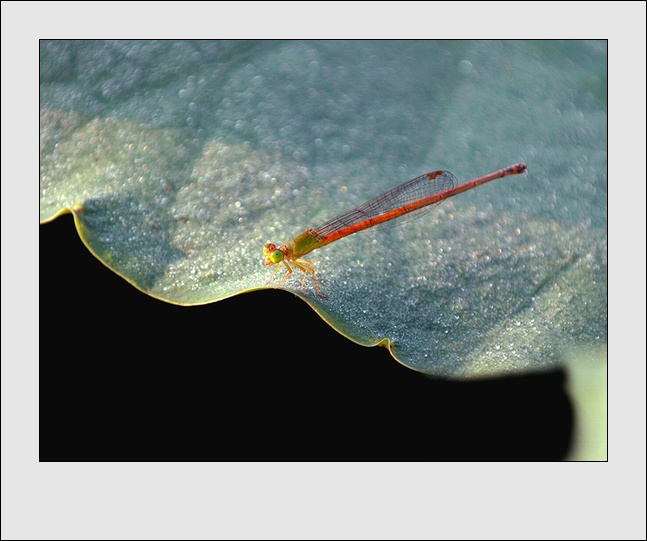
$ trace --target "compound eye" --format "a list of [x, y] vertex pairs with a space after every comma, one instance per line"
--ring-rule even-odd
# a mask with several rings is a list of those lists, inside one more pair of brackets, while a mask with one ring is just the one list
[[277, 249], [273, 251], [269, 254], [269, 258], [272, 263], [278, 263], [282, 261], [284, 256], [283, 252]]
[[266, 265], [270, 265], [278, 263], [282, 261], [284, 257], [283, 252], [277, 248], [275, 244], [269, 243], [263, 247], [264, 262]]

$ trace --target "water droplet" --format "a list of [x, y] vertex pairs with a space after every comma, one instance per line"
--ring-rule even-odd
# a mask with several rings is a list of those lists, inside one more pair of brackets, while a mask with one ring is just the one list
[[466, 75], [470, 74], [473, 68], [473, 67], [472, 63], [468, 60], [463, 59], [465, 60], [461, 60], [458, 64], [458, 68], [461, 73], [465, 75]]

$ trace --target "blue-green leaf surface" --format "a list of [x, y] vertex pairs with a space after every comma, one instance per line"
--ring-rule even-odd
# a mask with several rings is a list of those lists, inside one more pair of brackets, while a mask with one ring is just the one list
[[204, 304], [265, 286], [272, 270], [262, 264], [262, 245], [282, 242], [394, 186], [427, 171], [450, 169], [462, 182], [518, 161], [527, 162], [529, 174], [495, 181], [442, 203], [434, 211], [402, 225], [354, 235], [311, 253], [326, 300], [315, 296], [311, 281], [301, 293], [299, 276], [282, 284], [302, 296], [330, 324], [360, 344], [387, 344], [399, 361], [418, 370], [451, 378], [545, 368], [564, 350], [606, 344], [607, 300], [607, 101], [606, 42], [457, 41], [119, 42], [45, 41], [41, 43], [41, 222], [72, 211], [82, 240], [99, 259], [138, 288], [159, 299], [178, 304]]

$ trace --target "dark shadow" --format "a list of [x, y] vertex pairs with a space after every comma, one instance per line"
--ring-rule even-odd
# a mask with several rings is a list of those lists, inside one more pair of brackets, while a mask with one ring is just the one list
[[187, 308], [157, 301], [136, 290], [97, 261], [79, 241], [69, 215], [40, 227], [40, 461], [278, 461], [291, 460], [540, 461], [564, 459], [570, 442], [573, 414], [562, 372], [466, 383], [429, 379], [395, 362], [384, 348], [365, 348], [354, 344], [333, 331], [307, 305], [289, 293], [271, 290], [242, 295], [211, 305]]

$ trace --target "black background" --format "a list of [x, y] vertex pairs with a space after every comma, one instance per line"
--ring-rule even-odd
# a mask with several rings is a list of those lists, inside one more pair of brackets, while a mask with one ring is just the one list
[[40, 461], [131, 461], [354, 460], [443, 461], [558, 460], [566, 456], [572, 433], [573, 409], [564, 389], [566, 375], [562, 372], [471, 382], [454, 382], [428, 378], [397, 363], [384, 348], [367, 348], [354, 344], [329, 327], [305, 303], [286, 291], [270, 290], [244, 294], [206, 306], [180, 307], [147, 297], [103, 265], [82, 245], [69, 214], [40, 227]]

